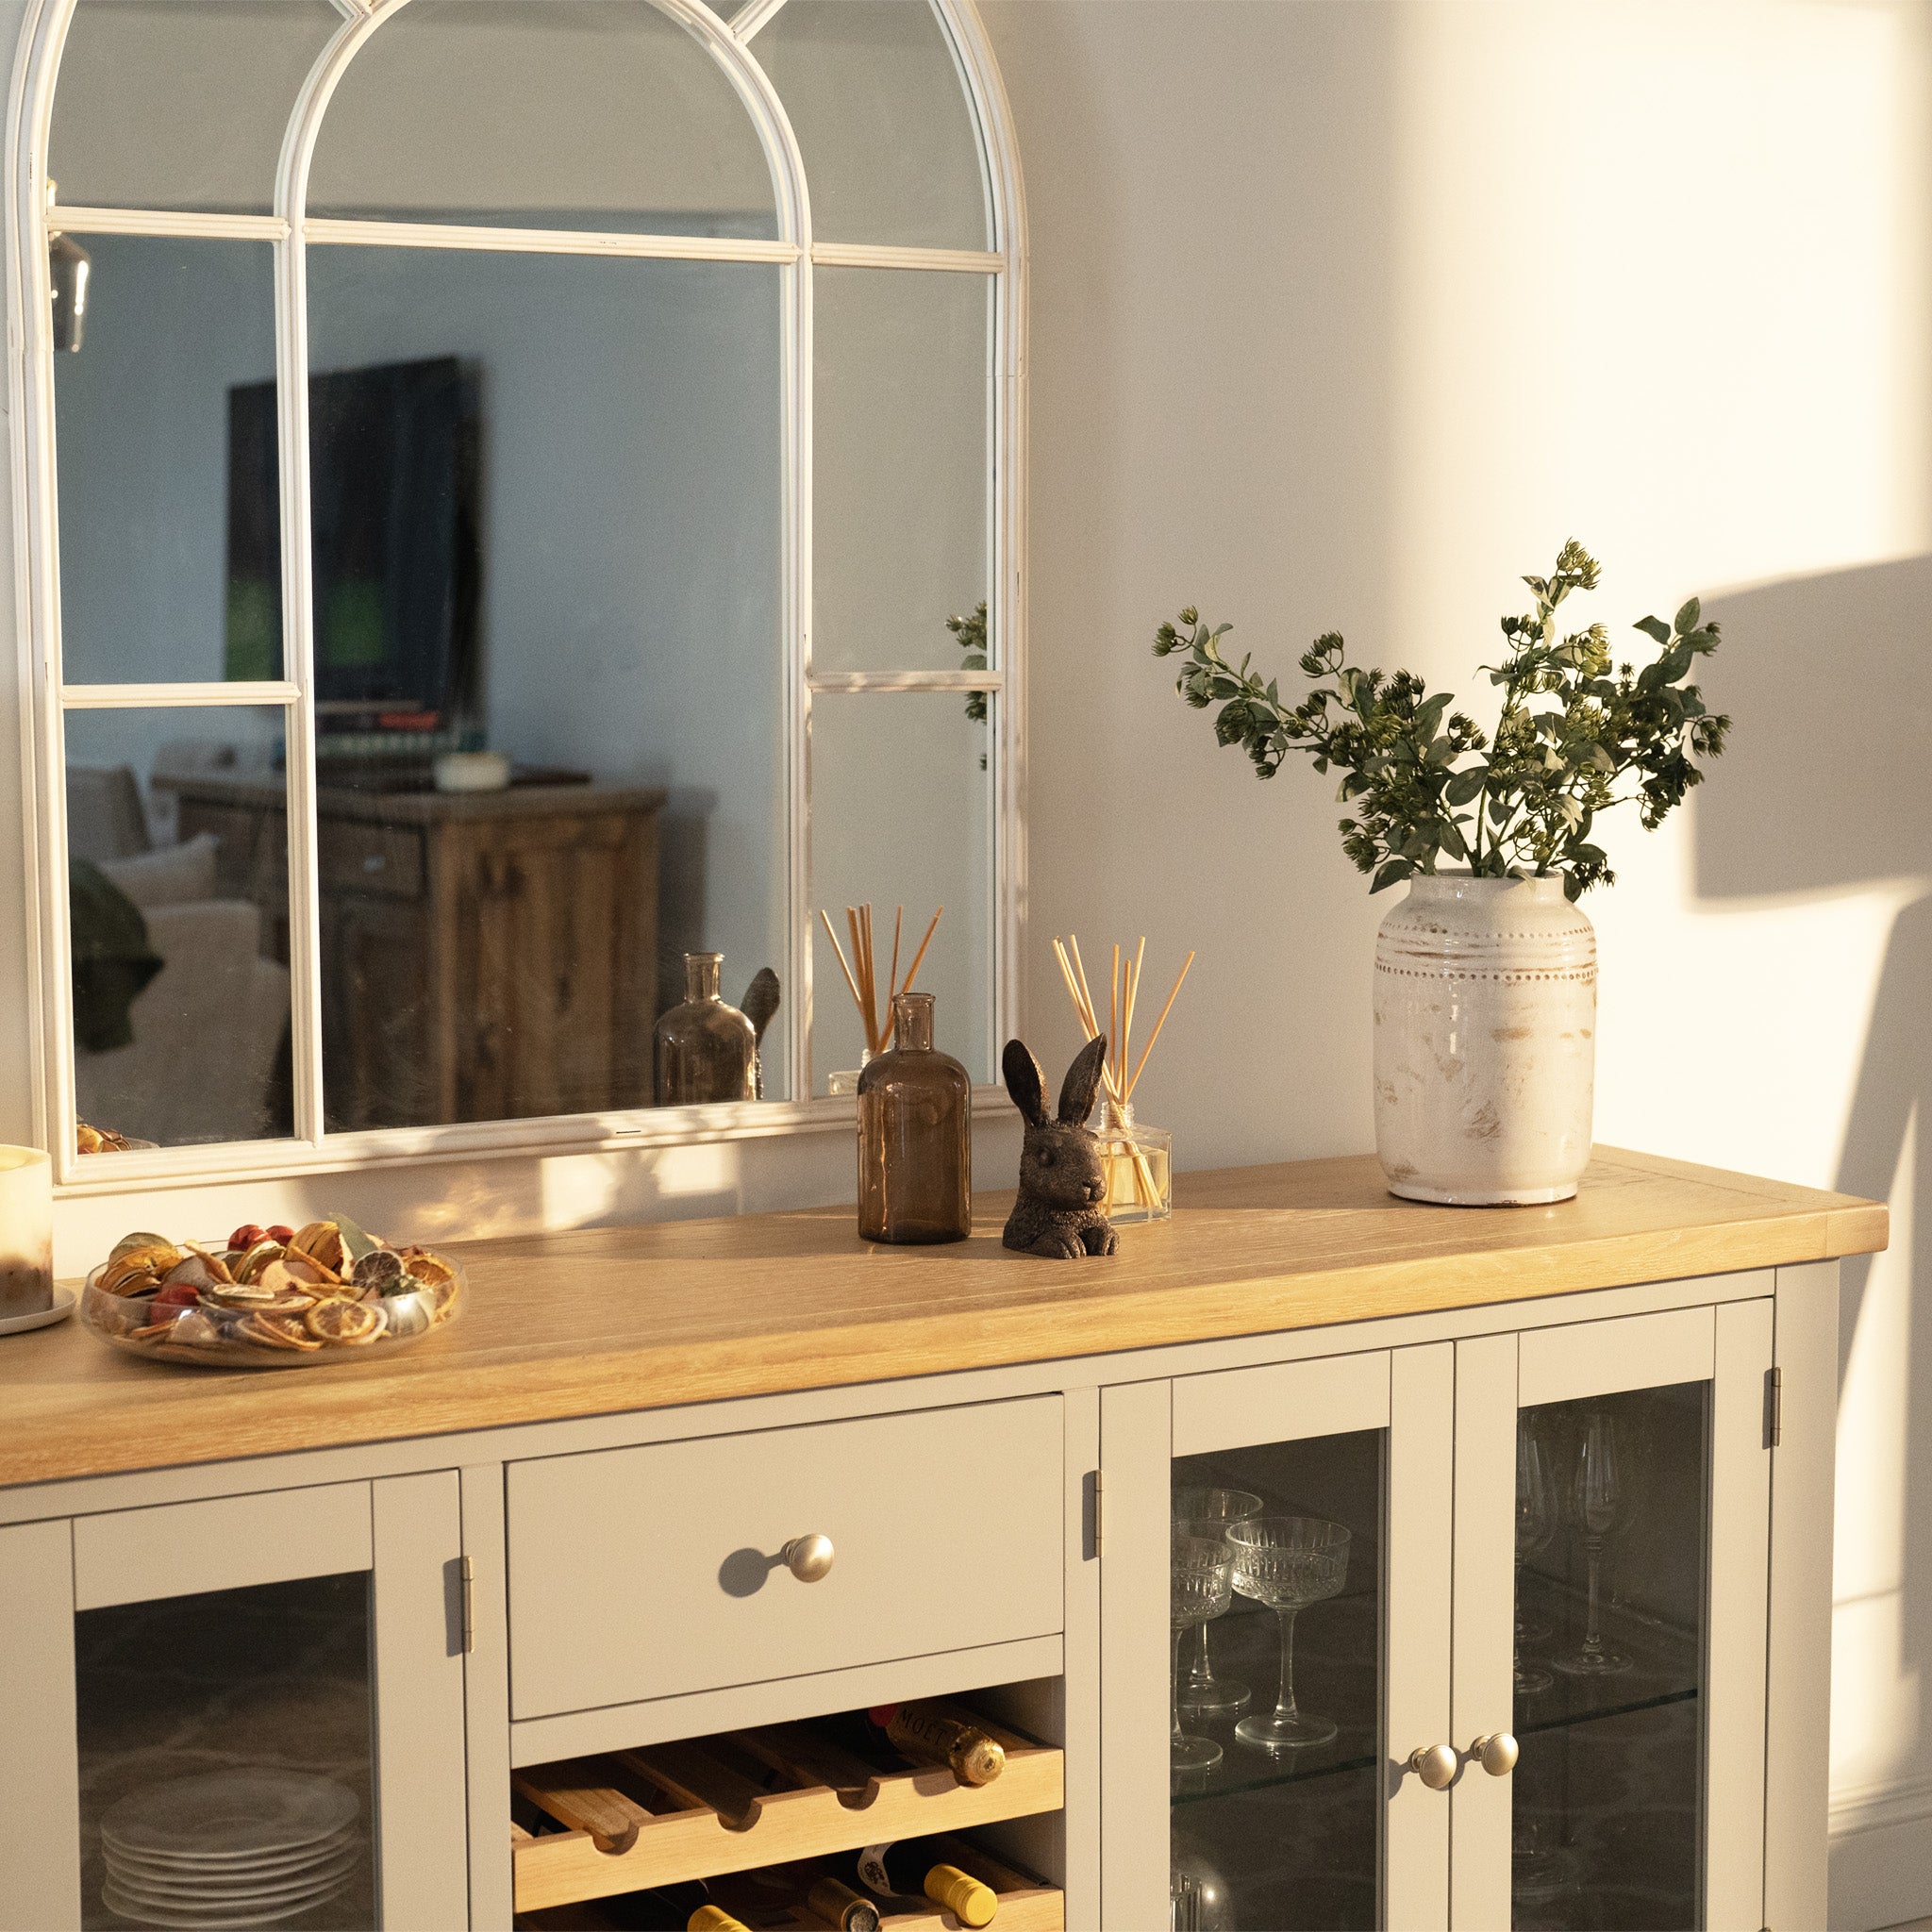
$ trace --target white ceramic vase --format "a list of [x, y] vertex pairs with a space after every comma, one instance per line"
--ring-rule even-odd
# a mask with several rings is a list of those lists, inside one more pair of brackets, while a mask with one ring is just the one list
[[1501, 879], [1448, 874], [1411, 878], [1407, 898], [1389, 914], [1378, 932], [1374, 976], [1374, 1108], [1377, 1153], [1393, 1194], [1422, 1201], [1460, 1205], [1527, 1205], [1573, 1196], [1591, 1149], [1596, 976], [1595, 936], [1589, 919], [1565, 898], [1562, 878]]

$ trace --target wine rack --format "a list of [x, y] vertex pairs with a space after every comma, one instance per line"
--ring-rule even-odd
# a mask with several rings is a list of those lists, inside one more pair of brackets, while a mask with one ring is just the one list
[[[513, 1789], [556, 1829], [511, 1825], [515, 1910], [529, 1915], [640, 1890], [836, 1855], [883, 1841], [946, 1834], [1064, 1807], [1064, 1753], [977, 1719], [1007, 1749], [1005, 1771], [990, 1785], [966, 1786], [946, 1769], [880, 1770], [799, 1724], [779, 1724], [526, 1768], [512, 1774]], [[1057, 1932], [1062, 1922], [1060, 1895], [987, 1859], [994, 1871], [977, 1874], [1002, 1897], [999, 1924], [1010, 1932]], [[937, 1928], [955, 1923], [935, 1907], [885, 1918], [885, 1924]]]

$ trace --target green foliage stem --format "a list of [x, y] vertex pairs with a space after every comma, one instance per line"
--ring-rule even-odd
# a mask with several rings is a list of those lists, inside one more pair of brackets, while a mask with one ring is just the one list
[[1597, 813], [1634, 801], [1644, 828], [1653, 830], [1704, 776], [1696, 761], [1720, 756], [1731, 720], [1709, 712], [1690, 671], [1720, 644], [1720, 625], [1702, 621], [1698, 599], [1688, 600], [1670, 624], [1649, 615], [1636, 625], [1659, 649], [1643, 668], [1612, 664], [1608, 638], [1601, 623], [1565, 636], [1556, 614], [1572, 591], [1596, 589], [1600, 566], [1572, 539], [1548, 577], [1525, 576], [1536, 608], [1500, 621], [1507, 647], [1501, 665], [1482, 667], [1502, 696], [1492, 737], [1409, 672], [1365, 671], [1347, 663], [1342, 636], [1324, 633], [1299, 660], [1315, 688], [1292, 706], [1243, 658], [1233, 665], [1220, 647], [1231, 625], [1207, 626], [1192, 607], [1157, 631], [1155, 655], [1186, 658], [1175, 689], [1195, 708], [1214, 707], [1217, 741], [1246, 752], [1260, 778], [1273, 778], [1291, 751], [1307, 754], [1317, 771], [1342, 773], [1337, 800], [1352, 809], [1339, 824], [1344, 851], [1377, 891], [1415, 874], [1433, 874], [1441, 858], [1486, 877], [1562, 875], [1571, 900], [1592, 886], [1615, 882], [1603, 849], [1591, 841]]

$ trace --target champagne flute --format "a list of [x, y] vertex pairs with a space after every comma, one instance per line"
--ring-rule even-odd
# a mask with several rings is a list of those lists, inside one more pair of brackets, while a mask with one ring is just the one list
[[1340, 1593], [1346, 1576], [1351, 1533], [1340, 1524], [1307, 1517], [1261, 1515], [1227, 1525], [1226, 1537], [1235, 1553], [1235, 1585], [1243, 1593], [1275, 1609], [1280, 1623], [1280, 1677], [1276, 1706], [1271, 1713], [1246, 1716], [1236, 1725], [1237, 1738], [1269, 1750], [1288, 1750], [1328, 1742], [1338, 1735], [1338, 1725], [1329, 1719], [1300, 1712], [1293, 1691], [1293, 1622], [1301, 1608]]
[[1546, 1626], [1538, 1631], [1524, 1622], [1523, 1590], [1525, 1557], [1547, 1547], [1557, 1533], [1558, 1519], [1555, 1491], [1543, 1446], [1525, 1418], [1519, 1422], [1516, 1449], [1515, 1545], [1516, 1574], [1513, 1682], [1517, 1694], [1531, 1694], [1548, 1689], [1554, 1680], [1548, 1671], [1524, 1662], [1521, 1646], [1537, 1634], [1549, 1635]]
[[1605, 1541], [1628, 1507], [1628, 1489], [1619, 1468], [1620, 1444], [1612, 1418], [1607, 1408], [1594, 1407], [1586, 1415], [1580, 1433], [1573, 1491], [1574, 1519], [1587, 1563], [1587, 1619], [1584, 1639], [1576, 1651], [1556, 1659], [1557, 1668], [1568, 1674], [1580, 1676], [1614, 1674], [1630, 1669], [1631, 1657], [1606, 1646], [1601, 1630], [1601, 1571]]
[[1176, 1772], [1208, 1770], [1223, 1758], [1222, 1746], [1213, 1740], [1184, 1732], [1180, 1721], [1179, 1690], [1180, 1643], [1186, 1629], [1224, 1614], [1230, 1605], [1233, 1552], [1225, 1540], [1223, 1523], [1181, 1523], [1173, 1524], [1171, 1538], [1171, 1621], [1174, 1694], [1171, 1738], [1171, 1768]]
[[[1184, 1683], [1177, 1698], [1178, 1708], [1191, 1717], [1207, 1718], [1237, 1714], [1250, 1704], [1253, 1692], [1243, 1681], [1214, 1674], [1209, 1654], [1209, 1625], [1205, 1621], [1182, 1646], [1187, 1659]], [[1183, 1487], [1173, 1491], [1173, 1516], [1174, 1522], [1232, 1523], [1260, 1514], [1264, 1506], [1259, 1495], [1238, 1490], [1209, 1487]]]

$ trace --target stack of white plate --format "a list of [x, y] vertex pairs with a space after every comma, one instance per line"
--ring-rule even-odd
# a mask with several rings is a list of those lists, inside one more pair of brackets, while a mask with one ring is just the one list
[[255, 1770], [220, 1772], [175, 1780], [133, 1792], [114, 1805], [102, 1818], [101, 1830], [107, 1874], [102, 1900], [117, 1915], [155, 1928], [237, 1927], [272, 1924], [299, 1915], [347, 1890], [364, 1848], [356, 1795], [337, 1781], [298, 1772]]

